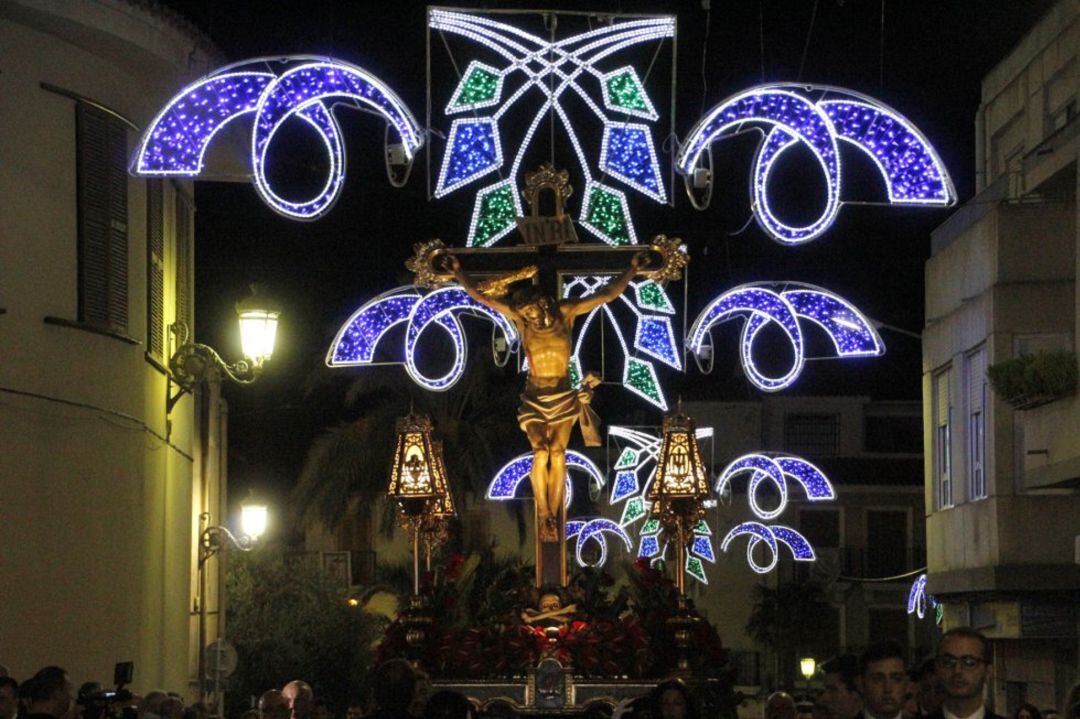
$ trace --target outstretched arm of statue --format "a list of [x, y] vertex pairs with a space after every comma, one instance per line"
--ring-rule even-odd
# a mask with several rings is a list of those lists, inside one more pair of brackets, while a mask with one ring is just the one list
[[641, 266], [648, 258], [647, 252], [642, 252], [633, 256], [629, 268], [617, 277], [593, 294], [579, 299], [565, 300], [560, 304], [567, 319], [585, 314], [602, 305], [612, 301], [621, 295], [628, 286], [631, 280], [641, 272]]
[[516, 314], [508, 304], [496, 298], [481, 292], [475, 281], [463, 272], [457, 258], [452, 255], [445, 255], [442, 261], [443, 267], [451, 272], [458, 283], [473, 300], [494, 310], [512, 320], [516, 319]]

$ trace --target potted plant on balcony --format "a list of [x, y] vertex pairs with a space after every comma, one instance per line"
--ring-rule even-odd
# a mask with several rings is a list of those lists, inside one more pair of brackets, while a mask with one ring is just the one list
[[1077, 355], [1072, 351], [1058, 350], [1020, 356], [987, 367], [988, 379], [999, 397], [1015, 409], [1024, 410], [1036, 407], [1074, 393], [1077, 385]]

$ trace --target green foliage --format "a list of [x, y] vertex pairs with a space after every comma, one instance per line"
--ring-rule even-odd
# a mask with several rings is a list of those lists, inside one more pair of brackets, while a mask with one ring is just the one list
[[1031, 355], [1023, 355], [987, 367], [987, 375], [994, 389], [1001, 398], [1007, 402], [1022, 401], [1026, 398], [1054, 398], [1075, 392], [1078, 374], [1076, 354], [1069, 351], [1059, 350], [1038, 353]]
[[373, 660], [373, 644], [381, 635], [386, 623], [384, 619], [348, 605], [346, 591], [329, 580], [317, 565], [300, 557], [290, 557], [272, 546], [250, 553], [232, 553], [226, 579], [227, 603], [226, 637], [235, 645], [239, 657], [238, 670], [228, 681], [229, 716], [237, 715], [248, 706], [249, 697], [257, 696], [267, 689], [281, 687], [290, 680], [303, 679], [312, 685], [316, 694], [342, 713], [350, 700], [366, 695], [368, 674]]
[[755, 586], [754, 605], [745, 630], [754, 640], [771, 648], [781, 656], [782, 680], [790, 683], [796, 662], [796, 658], [804, 653], [821, 654], [819, 647], [828, 647], [831, 640], [829, 624], [821, 620], [831, 609], [823, 587], [818, 581], [785, 582], [776, 588], [760, 585]]

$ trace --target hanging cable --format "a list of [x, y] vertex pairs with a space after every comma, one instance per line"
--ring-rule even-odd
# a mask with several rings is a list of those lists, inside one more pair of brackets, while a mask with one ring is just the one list
[[702, 95], [699, 115], [704, 115], [706, 104], [708, 87], [706, 69], [707, 71], [707, 56], [708, 44], [711, 27], [711, 11], [710, 7], [706, 6], [705, 13], [705, 33], [702, 48], [701, 74], [702, 86]]
[[885, 50], [885, 18], [886, 0], [881, 0], [880, 35], [879, 81], [879, 92], [884, 90], [884, 72]]
[[759, 24], [759, 38], [760, 60], [760, 79], [761, 83], [765, 83], [765, 51], [764, 28], [763, 0], [759, 0], [758, 4]]
[[797, 81], [801, 81], [812, 36], [818, 8], [819, 0], [815, 0], [810, 21], [797, 77]]

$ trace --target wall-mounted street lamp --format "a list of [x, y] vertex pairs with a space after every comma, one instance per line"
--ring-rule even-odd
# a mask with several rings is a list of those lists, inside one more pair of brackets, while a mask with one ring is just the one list
[[175, 323], [170, 328], [180, 345], [169, 359], [170, 379], [180, 387], [179, 392], [167, 399], [167, 414], [171, 413], [179, 398], [210, 379], [219, 379], [223, 376], [239, 384], [251, 384], [260, 376], [264, 365], [271, 357], [275, 346], [278, 321], [281, 311], [279, 304], [262, 294], [257, 285], [252, 285], [250, 296], [236, 303], [243, 359], [231, 364], [225, 361], [216, 350], [207, 345], [190, 341], [189, 328], [183, 323]]
[[817, 669], [816, 659], [812, 657], [804, 657], [800, 659], [800, 671], [805, 680], [809, 683], [816, 673]]
[[[198, 549], [198, 593], [197, 604], [199, 616], [198, 635], [198, 653], [199, 701], [205, 703], [206, 695], [207, 644], [206, 639], [206, 563], [212, 557], [225, 550], [251, 551], [268, 526], [268, 509], [266, 505], [249, 498], [242, 504], [240, 517], [241, 533], [236, 535], [225, 526], [210, 525], [211, 514], [207, 511], [200, 515], [201, 530]], [[214, 715], [218, 714], [216, 701]]]

